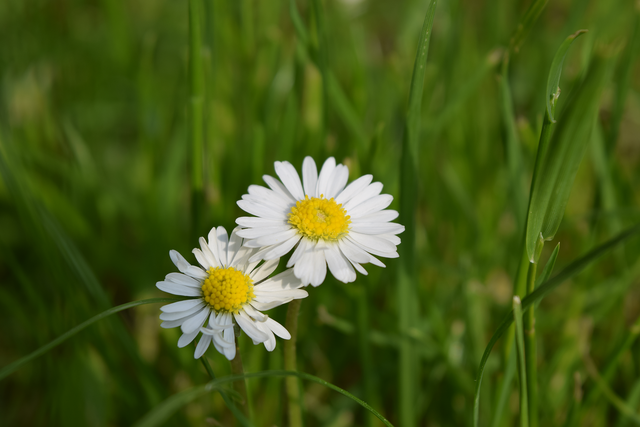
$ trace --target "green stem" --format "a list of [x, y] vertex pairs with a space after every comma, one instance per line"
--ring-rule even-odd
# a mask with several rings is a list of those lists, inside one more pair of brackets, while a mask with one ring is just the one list
[[526, 358], [524, 348], [524, 338], [522, 316], [523, 318], [521, 299], [517, 296], [513, 296], [513, 314], [516, 326], [516, 345], [518, 357], [518, 365], [520, 385], [520, 427], [528, 427], [528, 403], [527, 388]]
[[[373, 381], [375, 377], [373, 370], [372, 353], [370, 344], [369, 319], [369, 312], [368, 295], [366, 286], [361, 286], [356, 298], [357, 310], [358, 340], [359, 348], [360, 352], [361, 368], [363, 379], [364, 393], [365, 401], [374, 404], [374, 400], [376, 396]], [[373, 426], [375, 422], [375, 418], [372, 412], [367, 412], [367, 417], [366, 426]]]
[[[251, 427], [252, 425], [249, 420], [237, 407], [224, 390], [218, 390], [225, 403], [227, 407], [231, 410], [234, 415], [240, 422], [244, 427]], [[203, 355], [200, 359], [205, 369], [209, 375], [211, 379], [215, 381], [216, 379], [215, 375], [205, 355]]]
[[[524, 319], [525, 346], [527, 386], [529, 417], [529, 427], [537, 427], [538, 423], [537, 412], [538, 401], [537, 386], [537, 351], [535, 329], [535, 313], [534, 315], [535, 306], [532, 305]], [[534, 290], [536, 277], [537, 263], [532, 263], [529, 269], [527, 289], [527, 295], [531, 294]]]
[[203, 197], [203, 150], [204, 130], [203, 126], [204, 106], [204, 68], [202, 54], [202, 32], [201, 27], [202, 5], [201, 0], [189, 0], [189, 64], [190, 86], [189, 121], [191, 156], [191, 197], [192, 231], [195, 237], [199, 233], [200, 215]]
[[[242, 412], [245, 417], [250, 418], [249, 402], [247, 392], [246, 381], [244, 378], [243, 380], [235, 381], [233, 385], [234, 390], [238, 393], [241, 399], [240, 403], [240, 407]], [[244, 371], [243, 366], [239, 345], [239, 337], [236, 337], [235, 343], [236, 347], [236, 354], [234, 358], [230, 361], [232, 374], [237, 375], [244, 375]]]
[[[291, 335], [291, 339], [284, 343], [284, 365], [286, 370], [291, 371], [297, 371], [296, 352], [297, 328], [298, 316], [301, 303], [300, 298], [289, 302], [288, 307], [285, 326]], [[288, 405], [289, 427], [303, 427], [301, 404], [300, 401], [301, 392], [298, 378], [294, 377], [286, 377], [286, 390], [288, 398]]]

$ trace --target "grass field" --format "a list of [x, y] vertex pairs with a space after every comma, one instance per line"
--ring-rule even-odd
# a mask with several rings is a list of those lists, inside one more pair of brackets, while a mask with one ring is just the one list
[[[259, 372], [285, 369], [282, 339], [271, 354], [244, 334], [238, 339], [245, 372], [259, 374], [246, 380], [251, 420], [239, 420], [233, 412], [246, 407], [229, 382], [202, 389], [212, 379], [201, 361], [193, 358], [194, 346], [178, 349], [179, 330], [160, 328], [160, 303], [138, 305], [101, 319], [13, 371], [12, 364], [101, 312], [130, 301], [170, 297], [154, 285], [174, 269], [168, 250], [176, 249], [195, 264], [191, 250], [215, 225], [231, 230], [243, 212], [236, 203], [252, 184], [264, 185], [262, 175], [274, 175], [274, 161], [289, 161], [299, 170], [306, 155], [321, 164], [330, 156], [349, 167], [351, 181], [367, 173], [383, 184], [405, 229], [397, 259], [382, 259], [387, 268], [365, 265], [370, 274], [345, 285], [330, 276], [301, 302], [295, 351], [298, 372], [318, 377], [365, 401], [395, 426], [609, 426], [640, 425], [640, 112], [640, 3], [630, 0], [480, 0], [249, 0], [227, 1], [199, 0], [2, 0], [0, 8], [0, 426], [300, 426], [290, 419], [285, 376]], [[304, 426], [383, 426], [382, 422], [352, 399], [318, 382], [302, 378], [300, 383]], [[218, 380], [232, 375], [230, 362], [212, 347], [204, 354]], [[483, 355], [495, 331], [504, 332], [484, 365]], [[268, 315], [285, 325], [287, 305], [270, 310]], [[519, 295], [526, 313], [519, 313], [512, 296]]]

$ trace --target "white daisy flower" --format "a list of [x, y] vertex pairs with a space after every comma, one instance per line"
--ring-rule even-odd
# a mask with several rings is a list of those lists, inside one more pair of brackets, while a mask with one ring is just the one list
[[389, 258], [397, 257], [397, 247], [401, 240], [396, 235], [404, 231], [404, 226], [390, 222], [399, 215], [396, 211], [386, 209], [394, 198], [390, 195], [380, 194], [384, 185], [378, 182], [372, 184], [372, 175], [365, 175], [346, 185], [349, 173], [348, 168], [341, 164], [337, 165], [333, 157], [326, 160], [318, 176], [315, 161], [310, 157], [305, 157], [302, 168], [303, 182], [290, 162], [275, 162], [275, 170], [281, 181], [267, 175], [262, 177], [270, 189], [253, 185], [237, 204], [245, 211], [256, 217], [240, 217], [235, 221], [244, 228], [237, 233], [245, 239], [245, 246], [260, 250], [250, 257], [250, 262], [262, 259], [269, 260], [281, 257], [296, 247], [287, 265], [293, 268], [295, 276], [301, 279], [304, 285], [320, 285], [325, 279], [327, 265], [335, 278], [346, 283], [354, 281], [356, 277], [354, 269], [366, 275], [366, 271], [360, 264], [369, 263], [385, 267], [374, 255]]
[[158, 289], [171, 294], [195, 298], [177, 302], [161, 307], [161, 326], [165, 328], [180, 327], [183, 333], [178, 342], [178, 347], [182, 348], [191, 343], [201, 331], [202, 335], [194, 353], [195, 358], [201, 357], [212, 342], [217, 350], [231, 360], [236, 354], [234, 327], [235, 323], [253, 340], [254, 344], [263, 343], [268, 351], [272, 351], [277, 343], [274, 334], [284, 339], [291, 339], [290, 334], [282, 325], [260, 312], [309, 295], [299, 288], [303, 285], [290, 269], [268, 279], [277, 266], [280, 259], [271, 259], [257, 266], [260, 260], [250, 260], [257, 250], [242, 246], [242, 239], [236, 232], [241, 228], [234, 229], [229, 240], [226, 230], [222, 227], [214, 228], [209, 232], [208, 243], [203, 237], [199, 239], [201, 248], [192, 251], [202, 267], [190, 265], [181, 254], [174, 250], [170, 251], [171, 259], [181, 273], [169, 273], [164, 280], [156, 283]]

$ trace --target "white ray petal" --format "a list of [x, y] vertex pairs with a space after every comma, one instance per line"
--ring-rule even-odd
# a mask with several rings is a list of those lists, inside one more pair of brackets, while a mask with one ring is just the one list
[[284, 185], [293, 197], [294, 199], [299, 200], [304, 199], [304, 192], [300, 180], [299, 176], [297, 172], [291, 163], [285, 161], [283, 162], [276, 162], [274, 163], [276, 173]]
[[198, 305], [204, 305], [201, 299], [190, 299], [188, 300], [180, 301], [163, 306], [159, 309], [163, 312], [167, 313], [182, 312], [190, 309]]
[[324, 163], [321, 169], [318, 179], [316, 191], [317, 197], [324, 195], [325, 198], [331, 198], [326, 196], [329, 189], [328, 187], [329, 185], [336, 166], [335, 158], [329, 157]]
[[327, 186], [327, 194], [324, 196], [329, 199], [334, 198], [344, 189], [349, 177], [349, 171], [347, 166], [340, 164], [336, 166], [336, 167]]
[[196, 347], [195, 353], [194, 354], [194, 358], [197, 359], [199, 358], [205, 353], [209, 346], [212, 340], [212, 336], [210, 335], [202, 335]]
[[342, 207], [346, 209], [349, 215], [351, 210], [360, 204], [368, 200], [373, 197], [377, 196], [382, 192], [383, 186], [381, 182], [376, 182], [369, 185], [360, 191], [352, 197], [348, 202], [344, 203]]
[[382, 210], [389, 206], [393, 200], [393, 196], [386, 194], [373, 197], [348, 210], [348, 214], [353, 218], [357, 218], [377, 212]]
[[175, 295], [182, 296], [201, 296], [201, 290], [197, 288], [182, 285], [171, 282], [164, 281], [156, 282], [156, 287], [162, 291]]
[[372, 182], [373, 176], [369, 174], [361, 177], [357, 179], [352, 182], [341, 192], [333, 199], [339, 204], [344, 204], [350, 200], [353, 197], [358, 194]]
[[316, 194], [316, 188], [318, 177], [317, 167], [315, 161], [311, 157], [307, 156], [303, 162], [302, 170], [304, 190], [305, 194], [311, 197], [318, 197]]
[[332, 245], [328, 250], [324, 251], [324, 254], [330, 271], [335, 278], [344, 283], [349, 283], [355, 281], [356, 275], [352, 266], [340, 251], [337, 245]]
[[279, 258], [274, 259], [266, 261], [259, 267], [254, 270], [250, 275], [251, 280], [255, 283], [259, 283], [262, 280], [270, 275], [277, 267], [279, 262]]

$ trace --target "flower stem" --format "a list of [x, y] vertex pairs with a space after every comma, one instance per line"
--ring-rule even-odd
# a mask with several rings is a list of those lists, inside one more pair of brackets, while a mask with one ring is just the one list
[[[229, 408], [234, 415], [240, 422], [243, 426], [247, 427], [251, 427], [251, 424], [245, 415], [238, 409], [234, 403], [230, 398], [225, 391], [219, 389], [219, 392], [228, 408]], [[209, 375], [212, 380], [216, 380], [214, 373], [206, 357], [203, 355], [200, 359], [205, 369]]]
[[[296, 352], [297, 324], [298, 316], [301, 303], [301, 299], [295, 299], [288, 304], [288, 308], [285, 325], [292, 338], [284, 343], [284, 365], [286, 370], [291, 371], [297, 371], [296, 362]], [[300, 399], [301, 392], [300, 391], [299, 379], [295, 377], [286, 377], [286, 388], [288, 400], [289, 427], [303, 427]]]
[[[234, 381], [233, 386], [234, 390], [239, 394], [241, 400], [239, 405], [242, 412], [247, 418], [250, 418], [249, 403], [247, 393], [246, 383], [246, 379], [241, 379], [243, 380]], [[236, 353], [235, 358], [230, 361], [232, 374], [237, 375], [244, 375], [244, 370], [239, 347], [238, 338], [236, 338]]]
[[[538, 423], [537, 412], [537, 405], [538, 401], [537, 390], [537, 353], [535, 329], [535, 305], [532, 305], [524, 318], [525, 356], [527, 383], [527, 389], [529, 417], [529, 427], [537, 427]], [[536, 273], [537, 267], [537, 262], [531, 264], [528, 272], [527, 295], [531, 294], [535, 288]]]

